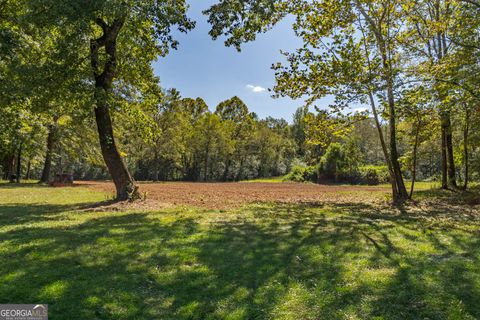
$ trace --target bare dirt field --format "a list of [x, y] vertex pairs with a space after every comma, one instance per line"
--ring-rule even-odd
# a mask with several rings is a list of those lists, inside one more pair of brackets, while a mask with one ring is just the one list
[[[168, 183], [140, 183], [140, 191], [150, 203], [153, 201], [160, 205], [184, 205], [200, 207], [211, 209], [225, 209], [243, 206], [247, 204], [267, 202], [278, 203], [297, 203], [342, 202], [370, 202], [383, 199], [389, 192], [389, 188], [382, 186], [358, 186], [324, 185], [293, 183], [202, 183], [170, 182]], [[79, 182], [78, 184], [85, 185], [94, 189], [113, 194], [115, 189], [112, 182]]]

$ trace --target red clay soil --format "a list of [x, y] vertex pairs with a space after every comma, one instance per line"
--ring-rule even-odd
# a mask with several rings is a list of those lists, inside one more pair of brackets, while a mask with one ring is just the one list
[[[162, 205], [183, 205], [201, 207], [209, 209], [224, 209], [238, 207], [248, 204], [265, 202], [276, 203], [314, 203], [337, 202], [352, 202], [356, 203], [367, 202], [377, 199], [381, 199], [388, 193], [389, 189], [384, 187], [358, 186], [320, 185], [312, 184], [290, 183], [202, 183], [170, 182], [168, 183], [140, 183], [140, 192], [150, 201], [156, 201]], [[78, 183], [100, 191], [114, 194], [114, 185], [110, 182], [80, 182]]]

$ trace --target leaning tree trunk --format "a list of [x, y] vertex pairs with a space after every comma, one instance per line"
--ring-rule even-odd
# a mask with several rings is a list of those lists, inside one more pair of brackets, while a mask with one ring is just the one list
[[399, 156], [398, 154], [396, 132], [396, 118], [394, 94], [394, 85], [389, 62], [387, 56], [386, 49], [383, 42], [380, 42], [380, 45], [382, 54], [383, 66], [385, 74], [384, 76], [385, 80], [387, 93], [388, 110], [389, 118], [390, 158], [397, 194], [393, 193], [394, 202], [402, 202], [408, 199], [408, 194], [404, 182], [399, 161], [398, 160]]
[[385, 82], [387, 94], [388, 109], [389, 117], [389, 127], [390, 149], [389, 151], [391, 167], [394, 181], [392, 182], [393, 200], [395, 202], [402, 202], [408, 199], [408, 194], [404, 183], [398, 158], [398, 154], [396, 136], [396, 117], [395, 113], [394, 86], [394, 78], [389, 57], [390, 56], [385, 39], [378, 21], [372, 18], [363, 7], [358, 0], [356, 2], [356, 6], [369, 25], [376, 39], [376, 44], [381, 55], [383, 72], [383, 79]]
[[[102, 155], [116, 188], [116, 200], [133, 200], [138, 197], [138, 189], [123, 160], [117, 148], [114, 137], [108, 97], [112, 92], [112, 86], [115, 75], [117, 62], [117, 54], [116, 49], [117, 39], [120, 31], [123, 26], [125, 18], [123, 17], [114, 20], [113, 25], [109, 25], [102, 19], [97, 19], [96, 22], [103, 30], [103, 35], [97, 39], [91, 40], [91, 64], [94, 72], [95, 80], [95, 98], [96, 102], [95, 115]], [[103, 71], [100, 72], [99, 48], [104, 48], [107, 56], [107, 60], [103, 65]]]
[[50, 126], [49, 124], [49, 129], [47, 137], [47, 147], [44, 165], [41, 177], [39, 182], [42, 183], [48, 183], [50, 179], [51, 171], [52, 160], [55, 142], [57, 129], [57, 117], [54, 117], [54, 121]]
[[417, 161], [417, 154], [419, 142], [420, 125], [419, 120], [416, 125], [415, 138], [413, 150], [412, 169], [411, 187], [410, 190], [409, 199], [412, 199], [414, 191], [415, 182], [416, 182]]
[[392, 194], [396, 194], [398, 193], [391, 162], [387, 147], [385, 141], [384, 136], [381, 125], [379, 119], [378, 113], [376, 107], [375, 101], [373, 95], [371, 91], [369, 91], [369, 97], [374, 119], [378, 133], [382, 149], [384, 156], [386, 164], [387, 163], [392, 190]]
[[389, 122], [390, 144], [390, 155], [393, 172], [396, 185], [397, 189], [397, 193], [394, 197], [394, 200], [401, 202], [407, 199], [408, 195], [406, 189], [401, 171], [400, 164], [398, 160], [398, 154], [396, 136], [396, 121], [394, 101], [393, 92], [393, 85], [391, 81], [387, 86], [388, 101], [389, 109]]

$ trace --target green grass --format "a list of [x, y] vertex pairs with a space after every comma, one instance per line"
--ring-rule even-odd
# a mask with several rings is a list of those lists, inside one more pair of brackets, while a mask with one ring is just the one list
[[280, 183], [284, 182], [284, 176], [280, 176], [278, 177], [262, 178], [247, 180], [240, 181], [243, 183], [248, 183], [252, 182], [261, 183]]
[[480, 319], [480, 217], [477, 210], [467, 205], [451, 206], [442, 200], [434, 206], [394, 209], [361, 204], [344, 203], [328, 206], [253, 205], [243, 209], [223, 212], [186, 208], [172, 208], [157, 212], [96, 212], [80, 210], [99, 201], [106, 200], [106, 196], [80, 187], [58, 189], [28, 185], [17, 186], [0, 185], [0, 303], [49, 303], [50, 319], [416, 319]]

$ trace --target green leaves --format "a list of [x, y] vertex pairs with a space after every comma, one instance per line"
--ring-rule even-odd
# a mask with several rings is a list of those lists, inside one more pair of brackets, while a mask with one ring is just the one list
[[221, 36], [227, 36], [225, 43], [228, 46], [233, 46], [240, 51], [242, 43], [255, 40], [258, 32], [266, 32], [288, 13], [286, 9], [289, 7], [289, 1], [283, 0], [222, 0], [217, 4], [213, 5], [210, 9], [204, 11], [204, 14], [209, 16], [208, 21], [213, 27], [209, 33], [214, 40]]

